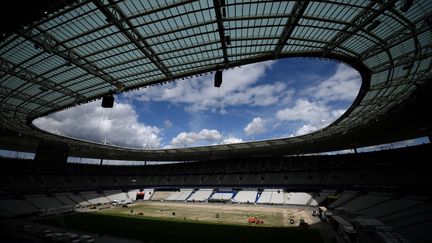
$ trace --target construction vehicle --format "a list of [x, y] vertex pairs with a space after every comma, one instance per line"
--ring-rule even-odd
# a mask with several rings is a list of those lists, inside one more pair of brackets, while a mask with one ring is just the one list
[[264, 224], [264, 221], [255, 216], [256, 217], [249, 217], [248, 219], [248, 223], [253, 224]]

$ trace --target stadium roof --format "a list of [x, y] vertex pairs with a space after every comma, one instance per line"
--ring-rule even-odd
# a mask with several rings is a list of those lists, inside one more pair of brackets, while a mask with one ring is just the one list
[[[25, 150], [34, 150], [39, 139], [66, 142], [71, 146], [71, 155], [93, 157], [165, 160], [194, 159], [213, 156], [254, 155], [270, 154], [281, 155], [344, 149], [431, 134], [431, 123], [425, 112], [430, 104], [430, 93], [432, 54], [432, 5], [429, 0], [409, 1], [365, 1], [361, 0], [343, 1], [249, 1], [217, 0], [187, 1], [147, 1], [83, 0], [70, 2], [44, 13], [43, 17], [18, 27], [11, 33], [5, 33], [0, 44], [0, 108], [1, 146]], [[358, 70], [362, 77], [362, 87], [354, 103], [343, 116], [323, 130], [299, 137], [225, 145], [190, 148], [150, 150], [144, 151], [107, 146], [48, 134], [34, 127], [32, 122], [35, 118], [97, 99], [109, 93], [125, 92], [143, 87], [177, 81], [194, 75], [222, 70], [257, 62], [286, 57], [311, 57], [329, 59], [343, 62]]]

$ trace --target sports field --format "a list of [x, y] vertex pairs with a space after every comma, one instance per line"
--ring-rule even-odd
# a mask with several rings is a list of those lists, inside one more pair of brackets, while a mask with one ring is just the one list
[[[301, 207], [278, 206], [268, 205], [223, 204], [217, 203], [192, 203], [158, 202], [146, 201], [131, 205], [127, 208], [123, 208], [119, 206], [101, 210], [96, 213], [124, 216], [128, 215], [135, 216], [140, 216], [148, 218], [155, 218], [169, 220], [189, 221], [223, 224], [249, 225], [248, 221], [248, 217], [257, 217], [265, 222], [260, 227], [297, 227], [301, 217], [308, 223], [312, 224], [319, 221], [316, 217], [312, 217], [310, 212]], [[294, 220], [294, 224], [290, 224], [290, 220]]]
[[[76, 213], [61, 217], [54, 217], [37, 221], [42, 223], [92, 232], [103, 235], [103, 234], [139, 240], [143, 242], [265, 242], [310, 242], [319, 243], [323, 242], [319, 232], [313, 223], [318, 220], [311, 216], [309, 212], [302, 208], [283, 206], [240, 205], [228, 204], [186, 203], [158, 202], [142, 202], [124, 208], [120, 206], [80, 213]], [[249, 224], [246, 219], [251, 216], [256, 216], [265, 221], [263, 225]], [[298, 227], [300, 216], [313, 227], [306, 229]], [[294, 219], [296, 224], [290, 224], [289, 219]]]

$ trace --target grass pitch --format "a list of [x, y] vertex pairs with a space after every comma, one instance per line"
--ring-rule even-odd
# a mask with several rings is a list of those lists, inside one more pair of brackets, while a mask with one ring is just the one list
[[[191, 222], [201, 222], [219, 224], [251, 225], [248, 222], [248, 217], [257, 217], [264, 220], [264, 224], [253, 226], [266, 227], [297, 227], [301, 217], [311, 224], [317, 220], [313, 217], [302, 208], [261, 205], [216, 204], [210, 203], [186, 203], [164, 202], [147, 202], [138, 203], [128, 207], [129, 208], [116, 207], [99, 211], [97, 213], [108, 215], [125, 216], [139, 216], [147, 218], [154, 218], [168, 220]], [[289, 223], [292, 218], [296, 224]]]
[[[145, 202], [125, 208], [117, 207], [93, 212], [73, 214], [62, 218], [45, 219], [43, 222], [61, 227], [65, 224], [69, 228], [73, 228], [81, 230], [127, 238], [141, 240], [145, 242], [237, 242], [241, 241], [256, 242], [288, 241], [293, 242], [323, 242], [318, 231], [312, 228], [306, 230], [298, 228], [298, 219], [294, 225], [289, 224], [289, 219], [304, 216], [300, 209], [268, 206], [232, 205], [189, 203], [175, 203]], [[256, 216], [264, 219], [264, 225], [251, 225], [247, 223], [247, 216]], [[215, 218], [218, 213], [220, 218]]]

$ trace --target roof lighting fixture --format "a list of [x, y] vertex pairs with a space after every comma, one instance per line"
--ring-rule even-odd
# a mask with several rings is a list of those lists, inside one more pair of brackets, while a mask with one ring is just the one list
[[371, 31], [373, 30], [381, 24], [381, 21], [379, 20], [375, 20], [374, 22], [369, 25], [366, 29], [367, 31]]
[[405, 12], [406, 12], [410, 9], [412, 5], [414, 0], [404, 0], [403, 3], [400, 8], [400, 11]]
[[230, 46], [231, 44], [230, 36], [228, 35], [225, 36], [226, 45]]

